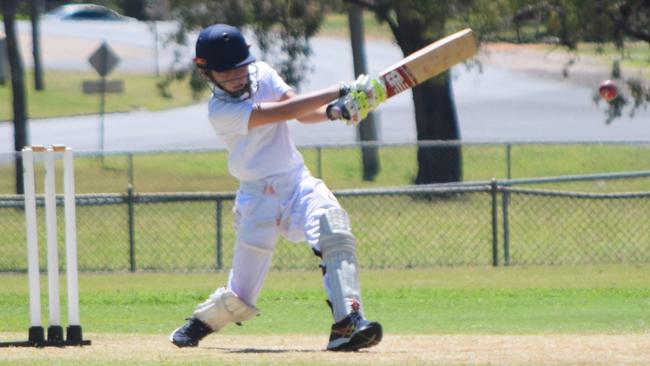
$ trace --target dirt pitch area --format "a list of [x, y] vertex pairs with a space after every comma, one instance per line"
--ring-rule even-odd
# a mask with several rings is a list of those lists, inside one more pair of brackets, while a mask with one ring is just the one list
[[[312, 365], [547, 365], [650, 365], [650, 333], [644, 334], [600, 335], [416, 335], [410, 336], [388, 335], [379, 346], [355, 353], [336, 353], [324, 351], [324, 336], [302, 335], [260, 336], [240, 336], [214, 335], [206, 339], [198, 349], [177, 349], [168, 342], [165, 336], [122, 334], [91, 334], [87, 336], [94, 343], [89, 347], [49, 348], [36, 350], [31, 348], [0, 348], [0, 364], [6, 361], [10, 364], [27, 364], [47, 362], [53, 364], [69, 363], [80, 364], [104, 363], [113, 364], [146, 363], [158, 364], [171, 363], [186, 364], [199, 363], [261, 365], [307, 364]], [[16, 339], [17, 334], [1, 334], [1, 340]]]

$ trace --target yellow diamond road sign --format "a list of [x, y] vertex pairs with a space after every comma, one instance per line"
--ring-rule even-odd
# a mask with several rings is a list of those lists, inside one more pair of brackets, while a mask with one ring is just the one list
[[88, 60], [89, 62], [99, 74], [100, 76], [104, 77], [110, 73], [117, 65], [120, 61], [119, 57], [113, 51], [106, 42], [103, 42], [101, 46], [90, 56]]

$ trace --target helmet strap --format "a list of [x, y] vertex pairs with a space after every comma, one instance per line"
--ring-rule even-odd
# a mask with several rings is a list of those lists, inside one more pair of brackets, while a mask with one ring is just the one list
[[[240, 90], [236, 92], [232, 92], [228, 91], [220, 84], [216, 81], [210, 77], [211, 81], [215, 87], [217, 87], [221, 90], [225, 92], [231, 97], [236, 99], [240, 99], [243, 96], [247, 94], [250, 96], [251, 94], [251, 83], [250, 76], [249, 76], [245, 87]], [[248, 96], [247, 98], [244, 99], [248, 99]]]
[[233, 93], [227, 90], [218, 82], [217, 82], [207, 70], [203, 70], [202, 74], [210, 89], [215, 96], [219, 95], [219, 90], [225, 93], [232, 99], [228, 101], [239, 101], [248, 99], [252, 98], [253, 94], [253, 88], [252, 81], [250, 73], [249, 73], [246, 86], [239, 91]]

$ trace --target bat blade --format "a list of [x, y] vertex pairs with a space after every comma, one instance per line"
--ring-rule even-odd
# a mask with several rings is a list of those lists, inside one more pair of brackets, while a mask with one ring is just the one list
[[475, 55], [477, 51], [476, 42], [472, 30], [468, 28], [445, 37], [411, 54], [405, 58], [381, 72], [379, 78], [383, 81], [387, 91], [388, 98], [411, 88], [447, 70], [453, 66], [470, 58]]

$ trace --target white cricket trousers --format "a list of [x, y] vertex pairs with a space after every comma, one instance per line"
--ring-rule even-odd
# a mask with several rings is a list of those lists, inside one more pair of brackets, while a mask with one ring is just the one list
[[327, 209], [341, 206], [323, 181], [313, 177], [305, 166], [295, 171], [253, 181], [242, 181], [236, 195], [234, 211], [236, 236], [233, 261], [228, 283], [228, 287], [250, 306], [254, 306], [270, 267], [273, 253], [279, 234], [293, 242], [306, 241], [314, 249], [321, 251], [318, 245], [319, 235], [319, 219]]

